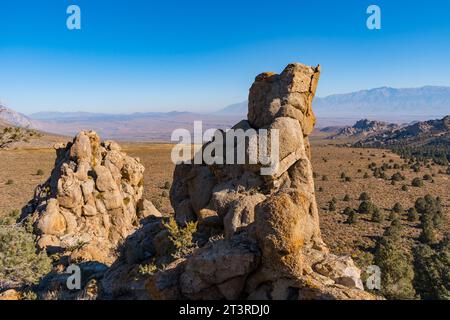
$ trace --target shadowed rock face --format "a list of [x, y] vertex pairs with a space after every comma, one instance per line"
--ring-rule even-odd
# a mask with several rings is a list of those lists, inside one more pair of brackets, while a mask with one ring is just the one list
[[118, 244], [134, 231], [138, 223], [138, 219], [156, 211], [149, 202], [142, 200], [143, 186], [143, 176], [144, 168], [137, 159], [128, 156], [122, 152], [119, 145], [111, 141], [102, 142], [95, 132], [80, 132], [71, 144], [56, 146], [57, 158], [50, 178], [42, 185], [36, 189], [35, 196], [26, 208], [25, 213], [30, 216], [34, 224], [34, 230], [38, 237], [37, 245], [41, 249], [48, 249], [49, 252], [60, 251], [71, 248], [71, 260], [94, 261], [110, 264], [114, 260], [116, 255], [115, 250]]

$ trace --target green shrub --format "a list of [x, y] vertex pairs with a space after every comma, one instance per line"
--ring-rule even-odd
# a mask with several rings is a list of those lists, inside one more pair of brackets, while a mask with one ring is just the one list
[[417, 210], [413, 207], [408, 209], [407, 217], [408, 221], [413, 222], [417, 221], [418, 215], [418, 214]]
[[450, 300], [450, 248], [448, 238], [445, 238], [443, 242], [438, 245], [436, 251], [427, 245], [420, 245], [413, 249], [414, 257], [414, 272], [415, 270], [414, 286], [421, 298], [427, 300]]
[[403, 213], [404, 210], [401, 204], [397, 202], [398, 203], [395, 203], [392, 209], [392, 211], [396, 212], [397, 213]]
[[422, 180], [421, 179], [416, 177], [416, 178], [413, 179], [411, 183], [412, 186], [417, 187], [422, 187], [424, 185]]
[[175, 255], [179, 256], [183, 256], [189, 253], [190, 249], [194, 248], [193, 239], [193, 235], [197, 230], [197, 222], [187, 222], [184, 228], [179, 227], [173, 217], [171, 217], [168, 223], [163, 223], [164, 227], [168, 230], [169, 234], [169, 238], [175, 247], [177, 251]]
[[141, 275], [151, 275], [157, 272], [158, 270], [158, 269], [155, 264], [142, 264], [144, 265], [139, 265], [139, 270], [138, 270]]
[[7, 185], [11, 185], [15, 183], [14, 182], [12, 179], [8, 179], [5, 184]]
[[357, 214], [352, 208], [348, 214], [348, 216], [346, 222], [346, 223], [351, 224], [355, 224], [357, 222], [358, 216], [357, 218]]
[[0, 217], [0, 226], [9, 226], [15, 224], [20, 215], [20, 214], [19, 210], [12, 210], [7, 214], [2, 217]]
[[389, 220], [394, 221], [394, 220], [398, 220], [399, 218], [399, 214], [396, 212], [392, 210], [391, 211], [389, 214]]
[[402, 176], [400, 172], [396, 172], [398, 173], [393, 174], [391, 178], [392, 181], [400, 181], [405, 180], [405, 177], [403, 175]]
[[424, 198], [418, 198], [417, 200], [416, 198], [415, 204], [414, 206], [417, 211], [421, 214], [425, 213], [427, 205], [427, 203]]
[[421, 226], [422, 230], [419, 238], [421, 242], [427, 244], [431, 244], [435, 243], [436, 239], [436, 234], [431, 216], [424, 213], [421, 217]]
[[336, 206], [335, 202], [331, 201], [330, 201], [328, 206], [328, 210], [331, 211], [331, 212], [336, 210]]
[[166, 189], [170, 189], [171, 187], [171, 183], [168, 181], [167, 180], [164, 184], [163, 188]]
[[37, 294], [34, 292], [30, 290], [28, 291], [24, 291], [26, 292], [21, 293], [21, 300], [37, 300]]
[[384, 218], [379, 208], [375, 208], [372, 213], [371, 220], [378, 223], [382, 222]]
[[353, 208], [347, 207], [343, 210], [343, 214], [348, 215], [353, 211], [355, 210], [351, 209]]
[[408, 191], [408, 186], [407, 185], [403, 185], [401, 189], [403, 191]]
[[373, 212], [376, 207], [374, 204], [369, 201], [363, 201], [362, 203], [361, 201], [359, 208], [358, 207], [358, 212], [361, 214], [372, 214]]
[[389, 299], [414, 299], [416, 296], [413, 285], [414, 271], [408, 255], [401, 249], [400, 240], [400, 223], [396, 220], [391, 223], [391, 226], [387, 228], [383, 236], [378, 242], [375, 250], [374, 261], [376, 265], [380, 267], [381, 271], [381, 291], [384, 296]]
[[351, 197], [347, 194], [346, 194], [343, 199], [343, 201], [347, 202], [351, 201]]
[[366, 201], [370, 200], [370, 197], [367, 192], [362, 192], [359, 197], [359, 200], [362, 201]]
[[36, 173], [36, 175], [41, 176], [45, 175], [44, 174], [44, 171], [42, 169], [38, 169]]
[[36, 253], [35, 240], [34, 236], [25, 230], [23, 226], [13, 224], [11, 225], [0, 225], [0, 290], [2, 285], [30, 285], [35, 284], [46, 274], [51, 271], [51, 260], [44, 252]]

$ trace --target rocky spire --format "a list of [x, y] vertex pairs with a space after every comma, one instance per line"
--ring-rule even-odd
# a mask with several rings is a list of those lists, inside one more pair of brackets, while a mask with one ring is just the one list
[[142, 199], [143, 189], [143, 176], [144, 168], [140, 161], [125, 154], [117, 143], [110, 141], [101, 142], [97, 134], [92, 131], [79, 133], [72, 142], [66, 145], [62, 144], [55, 146], [57, 154], [55, 165], [50, 178], [36, 189], [35, 196], [26, 209], [26, 213], [31, 217], [34, 225], [34, 231], [38, 236], [38, 248], [46, 249], [50, 252], [61, 251], [71, 248], [71, 256], [72, 260], [96, 261], [104, 263], [111, 263], [116, 257], [115, 249], [124, 239], [134, 231], [140, 218], [150, 214], [158, 214], [156, 210], [151, 203]]
[[[241, 120], [234, 129], [253, 130], [258, 137], [266, 129], [279, 129], [280, 165], [269, 175], [260, 175], [261, 164], [180, 164], [176, 166], [170, 196], [176, 219], [181, 227], [188, 221], [196, 221], [199, 227], [194, 237], [198, 247], [183, 256], [171, 256], [166, 252], [168, 233], [157, 220], [146, 224], [130, 238], [125, 247], [123, 256], [106, 274], [102, 283], [106, 296], [113, 297], [123, 292], [134, 292], [134, 297], [156, 299], [370, 299], [377, 298], [363, 291], [360, 272], [350, 257], [339, 257], [329, 253], [321, 237], [309, 148], [308, 136], [314, 128], [315, 119], [311, 106], [321, 69], [296, 63], [288, 65], [281, 74], [265, 73], [258, 75], [250, 90], [248, 120]], [[154, 266], [165, 265], [163, 269], [144, 276], [144, 285], [130, 284], [125, 280], [132, 278], [137, 265], [147, 263]], [[245, 143], [245, 154], [250, 153], [251, 143]]]

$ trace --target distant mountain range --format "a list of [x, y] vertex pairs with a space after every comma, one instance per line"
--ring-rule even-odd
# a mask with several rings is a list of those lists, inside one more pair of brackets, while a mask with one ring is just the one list
[[242, 102], [233, 104], [226, 107], [216, 112], [216, 114], [221, 115], [237, 115], [242, 117], [246, 117], [248, 109], [248, 101], [244, 101]]
[[338, 116], [349, 115], [373, 116], [382, 115], [415, 115], [431, 117], [434, 116], [443, 116], [450, 113], [450, 87], [427, 86], [419, 88], [414, 88], [398, 89], [385, 87], [368, 90], [364, 90], [346, 94], [340, 94], [332, 95], [322, 98], [316, 98], [313, 103], [313, 108], [318, 117], [323, 116], [340, 115]]
[[[367, 90], [363, 90], [345, 94], [336, 94], [321, 98], [316, 97], [313, 102], [313, 109], [319, 119], [319, 125], [321, 119], [330, 118], [360, 118], [369, 116], [373, 118], [390, 118], [401, 121], [410, 121], [413, 119], [424, 119], [432, 117], [441, 117], [450, 113], [450, 87], [436, 86], [425, 86], [420, 88], [406, 88], [400, 89], [384, 87]], [[243, 116], [247, 114], [247, 102], [243, 102], [228, 106], [216, 113], [219, 114], [237, 114]]]
[[[112, 139], [139, 140], [168, 140], [173, 130], [177, 128], [192, 129], [194, 120], [202, 120], [205, 128], [213, 128], [224, 129], [230, 127], [239, 120], [246, 118], [247, 112], [247, 101], [233, 104], [215, 112], [206, 114], [186, 112], [148, 112], [128, 114], [116, 114], [81, 112], [39, 112], [26, 116], [0, 105], [0, 121], [7, 122], [14, 126], [27, 127], [59, 134], [72, 135], [81, 130], [94, 129], [105, 138]], [[422, 88], [408, 89], [380, 88], [358, 91], [353, 93], [332, 95], [324, 98], [315, 98], [313, 107], [318, 118], [317, 128], [329, 126], [334, 126], [336, 130], [343, 126], [349, 125], [359, 119], [369, 117], [373, 119], [402, 123], [442, 117], [450, 113], [450, 87], [439, 87], [427, 86]]]

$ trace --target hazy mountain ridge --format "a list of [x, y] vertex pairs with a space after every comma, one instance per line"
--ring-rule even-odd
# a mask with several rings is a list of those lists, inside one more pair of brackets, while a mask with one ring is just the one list
[[428, 115], [428, 116], [437, 115], [442, 116], [450, 113], [450, 87], [436, 86], [425, 86], [420, 88], [403, 88], [399, 89], [387, 87], [378, 88], [367, 90], [363, 90], [346, 94], [338, 94], [332, 95], [322, 98], [316, 98], [314, 102], [314, 109], [317, 115], [325, 114], [329, 116], [331, 114], [361, 114], [365, 115], [372, 114], [405, 114]]
[[243, 101], [243, 102], [232, 104], [225, 107], [216, 112], [215, 113], [215, 114], [228, 115], [239, 115], [245, 117], [247, 113], [248, 105], [248, 101]]
[[[94, 129], [107, 139], [159, 141], [168, 141], [173, 130], [181, 127], [192, 131], [194, 121], [203, 121], [204, 129], [211, 128], [225, 129], [247, 116], [247, 100], [226, 107], [217, 111], [208, 113], [180, 112], [142, 112], [127, 114], [116, 114], [85, 112], [39, 112], [26, 116], [0, 105], [0, 119], [16, 126], [26, 127], [64, 135], [73, 135], [82, 130]], [[334, 126], [330, 132], [339, 132], [340, 128], [349, 125], [358, 119], [368, 117], [379, 120], [401, 123], [440, 117], [450, 113], [450, 87], [437, 87], [427, 86], [422, 88], [410, 89], [395, 89], [386, 87], [359, 91], [347, 94], [332, 95], [324, 98], [315, 98], [313, 107], [318, 119], [317, 127]], [[355, 129], [357, 133], [364, 133], [364, 130]], [[370, 134], [378, 129], [371, 129]], [[355, 134], [349, 131], [345, 134]]]
[[[440, 117], [450, 113], [450, 87], [440, 86], [426, 86], [418, 88], [399, 88], [383, 87], [342, 94], [335, 94], [320, 98], [316, 97], [313, 102], [313, 109], [319, 118], [334, 116], [355, 116], [364, 117], [370, 115], [376, 117], [387, 115], [415, 115], [424, 116], [429, 118], [435, 116]], [[243, 102], [225, 107], [217, 112], [222, 114], [227, 113], [246, 115], [247, 109], [247, 102]]]

